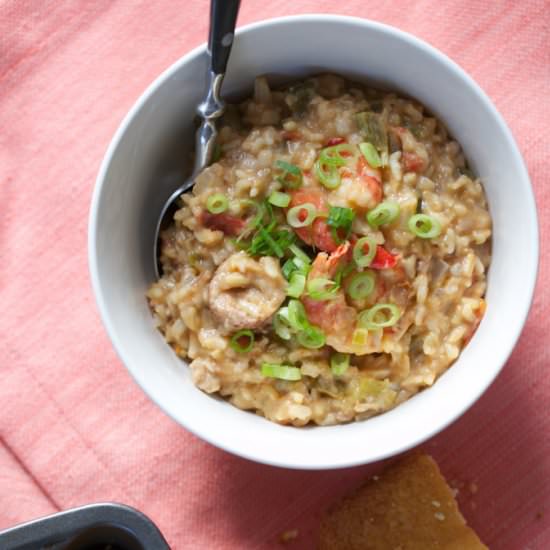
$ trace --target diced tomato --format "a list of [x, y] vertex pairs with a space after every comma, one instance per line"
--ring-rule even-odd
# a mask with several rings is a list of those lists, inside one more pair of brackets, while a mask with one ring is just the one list
[[357, 166], [357, 172], [362, 181], [370, 191], [374, 201], [378, 204], [382, 199], [383, 192], [379, 172], [370, 167], [365, 158], [362, 155], [359, 159]]
[[402, 157], [403, 165], [406, 171], [421, 172], [425, 169], [426, 165], [425, 161], [420, 156], [415, 153], [405, 152]]
[[282, 138], [287, 141], [295, 141], [300, 140], [301, 136], [300, 132], [293, 130], [295, 131], [283, 131], [281, 135]]
[[225, 235], [236, 236], [244, 230], [246, 223], [245, 221], [241, 219], [226, 213], [212, 214], [204, 210], [200, 216], [200, 223], [209, 229], [222, 231]]
[[326, 142], [326, 146], [328, 147], [338, 145], [344, 143], [346, 143], [346, 139], [342, 137], [333, 137]]
[[375, 269], [390, 269], [394, 267], [397, 263], [398, 258], [389, 252], [382, 246], [378, 244], [376, 254], [374, 258], [369, 267]]

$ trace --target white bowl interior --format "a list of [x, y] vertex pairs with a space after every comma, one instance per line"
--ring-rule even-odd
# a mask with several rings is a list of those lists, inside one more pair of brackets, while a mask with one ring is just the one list
[[501, 369], [521, 331], [532, 298], [538, 262], [538, 242], [536, 210], [527, 172], [510, 132], [486, 96], [461, 69], [427, 44], [389, 27], [358, 19], [329, 16], [302, 16], [264, 22], [241, 29], [236, 39], [224, 87], [225, 94], [243, 93], [258, 74], [296, 77], [323, 71], [331, 71], [400, 90], [420, 100], [444, 120], [483, 180], [494, 224], [493, 253], [487, 297], [488, 309], [478, 331], [453, 367], [433, 386], [394, 410], [367, 421], [340, 426], [305, 429], [279, 426], [203, 393], [193, 386], [186, 364], [179, 360], [154, 328], [144, 294], [153, 277], [152, 248], [154, 227], [161, 205], [185, 173], [187, 153], [193, 145], [193, 112], [203, 93], [206, 54], [203, 46], [181, 59], [154, 82], [129, 113], [113, 139], [100, 170], [90, 216], [90, 266], [93, 285], [104, 323], [119, 355], [140, 386], [166, 413], [195, 434], [226, 450], [264, 463], [301, 468], [331, 468], [371, 462], [399, 452], [423, 441], [457, 418], [480, 396]]

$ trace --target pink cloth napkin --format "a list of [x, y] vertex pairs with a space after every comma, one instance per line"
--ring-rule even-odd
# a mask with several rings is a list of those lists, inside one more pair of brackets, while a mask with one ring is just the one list
[[[154, 77], [206, 37], [208, 1], [132, 0], [81, 2], [66, 0], [0, 0], [0, 405], [0, 528], [75, 505], [112, 500], [135, 506], [152, 517], [174, 549], [277, 549], [279, 533], [295, 528], [300, 531], [291, 548], [313, 548], [320, 513], [327, 504], [359, 483], [375, 466], [325, 472], [288, 471], [255, 464], [220, 451], [183, 430], [159, 411], [132, 381], [112, 349], [98, 317], [88, 278], [86, 241], [88, 209], [97, 169], [108, 143], [124, 114]], [[477, 2], [473, 0], [362, 1], [304, 0], [269, 2], [243, 0], [239, 24], [292, 13], [338, 12], [387, 22], [427, 40], [461, 64], [486, 90], [508, 122], [525, 157], [537, 196], [542, 234], [542, 263], [533, 309], [516, 350], [496, 383], [459, 421], [423, 446], [438, 460], [446, 477], [459, 483], [463, 511], [483, 540], [493, 549], [541, 549], [550, 548], [550, 365], [547, 343], [550, 292], [544, 284], [550, 277], [549, 220], [545, 213], [550, 206], [547, 127], [550, 123], [550, 20], [547, 0], [512, 2]], [[511, 228], [522, 221], [510, 217]]]

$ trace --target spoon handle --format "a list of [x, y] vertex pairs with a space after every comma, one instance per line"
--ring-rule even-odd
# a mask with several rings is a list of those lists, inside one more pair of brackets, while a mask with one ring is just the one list
[[197, 131], [196, 137], [194, 175], [206, 167], [211, 161], [214, 152], [215, 140], [217, 133], [215, 122], [217, 118], [221, 117], [225, 110], [225, 104], [221, 97], [221, 88], [233, 42], [235, 26], [240, 3], [240, 0], [211, 0], [210, 21], [210, 28], [208, 44], [208, 51], [210, 59], [210, 65], [208, 71], [206, 96], [203, 102], [198, 105], [197, 112], [203, 121]]

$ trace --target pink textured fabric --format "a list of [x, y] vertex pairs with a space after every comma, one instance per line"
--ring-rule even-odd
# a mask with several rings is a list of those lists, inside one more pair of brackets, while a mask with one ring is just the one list
[[[0, 529], [57, 510], [95, 501], [122, 501], [151, 515], [174, 549], [276, 549], [278, 533], [296, 527], [300, 534], [291, 547], [313, 548], [319, 515], [327, 504], [359, 483], [375, 466], [325, 472], [288, 471], [255, 464], [229, 455], [195, 438], [168, 419], [137, 388], [114, 353], [99, 320], [88, 280], [86, 240], [88, 207], [96, 173], [107, 144], [126, 111], [152, 79], [185, 52], [204, 41], [207, 29], [208, 1], [132, 0], [77, 2], [69, 0], [0, 0], [0, 281], [2, 314], [0, 318]], [[266, 2], [243, 0], [239, 24], [292, 13], [337, 12], [380, 20], [413, 33], [435, 45], [461, 64], [486, 90], [509, 123], [529, 166], [541, 214], [542, 258], [538, 289], [530, 317], [515, 353], [494, 385], [465, 416], [423, 447], [436, 457], [446, 477], [467, 482], [460, 492], [465, 515], [486, 543], [499, 550], [550, 548], [550, 397], [548, 336], [550, 293], [544, 283], [550, 277], [549, 223], [549, 152], [545, 132], [550, 120], [550, 20], [547, 0], [484, 2], [461, 0], [374, 1], [290, 0]]]

